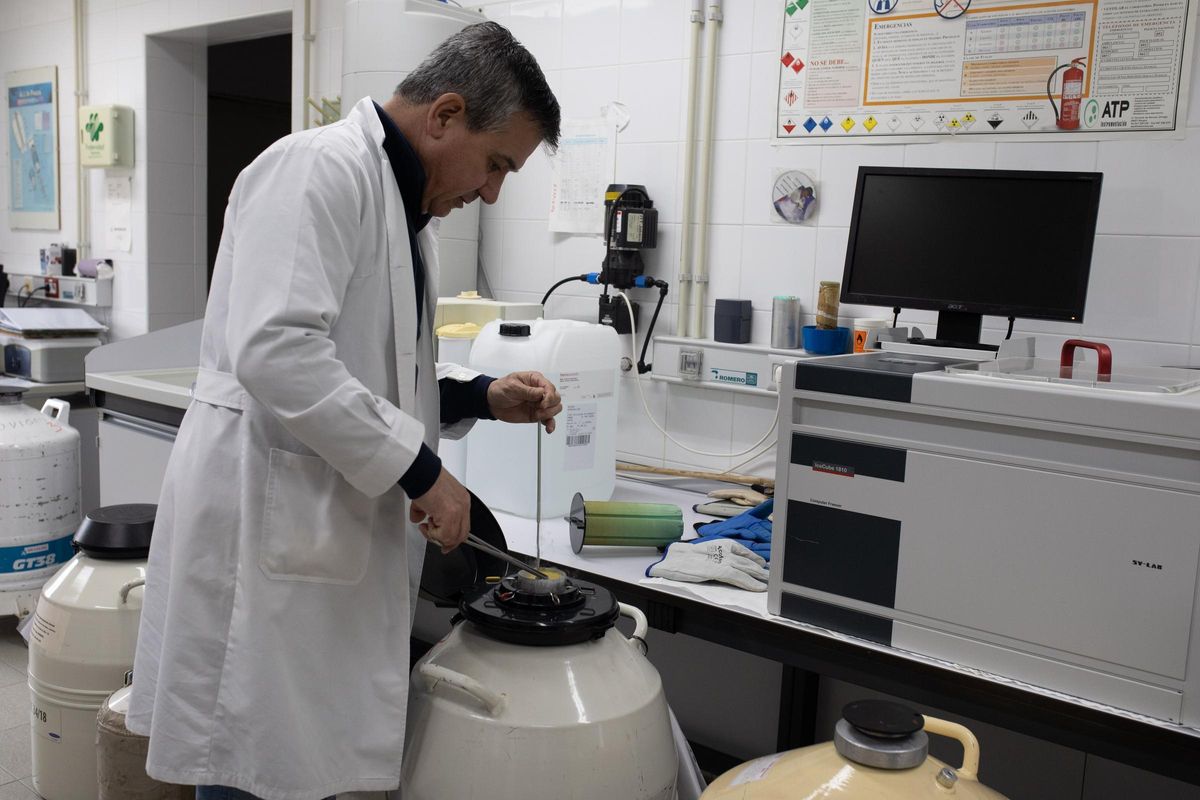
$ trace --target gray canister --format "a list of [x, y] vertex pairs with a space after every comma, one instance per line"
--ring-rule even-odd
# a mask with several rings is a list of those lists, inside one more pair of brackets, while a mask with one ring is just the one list
[[771, 347], [783, 349], [800, 349], [801, 342], [800, 298], [795, 296], [777, 296], [773, 298], [771, 333]]
[[126, 686], [109, 697], [102, 705], [97, 718], [97, 772], [99, 800], [193, 800], [195, 792], [194, 787], [165, 784], [151, 778], [146, 774], [145, 765], [148, 752], [149, 738], [130, 732], [124, 723], [128, 708], [130, 688]]

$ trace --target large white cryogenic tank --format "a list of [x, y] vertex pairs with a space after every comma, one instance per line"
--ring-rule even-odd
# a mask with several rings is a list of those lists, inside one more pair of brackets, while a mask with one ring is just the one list
[[29, 629], [28, 683], [31, 697], [31, 721], [32, 777], [35, 790], [46, 800], [96, 800], [98, 791], [97, 764], [97, 714], [106, 698], [123, 686], [134, 659], [149, 548], [156, 507], [148, 503], [102, 507], [89, 513], [73, 539], [79, 552], [45, 584]]
[[15, 614], [21, 616], [31, 611], [42, 584], [73, 554], [71, 539], [81, 519], [80, 492], [80, 435], [68, 423], [70, 406], [61, 400], [48, 400], [40, 413], [22, 403], [21, 396], [27, 385], [24, 381], [0, 379], [0, 600], [0, 615]]
[[[358, 100], [368, 95], [381, 105], [391, 97], [395, 88], [438, 44], [467, 25], [485, 21], [485, 17], [473, 11], [435, 0], [348, 0], [345, 8], [342, 51], [343, 69], [341, 91], [343, 115], [348, 114]], [[476, 273], [480, 202], [476, 201], [452, 213], [439, 224], [439, 296], [450, 296], [476, 288]]]
[[[465, 618], [421, 659], [412, 672], [401, 794], [406, 800], [568, 798], [576, 800], [675, 800], [678, 760], [661, 679], [640, 650], [647, 622], [639, 610], [618, 603], [609, 591], [545, 567], [549, 580], [524, 572], [468, 592], [459, 606]], [[628, 639], [613, 626], [620, 613], [635, 619], [634, 637]]]

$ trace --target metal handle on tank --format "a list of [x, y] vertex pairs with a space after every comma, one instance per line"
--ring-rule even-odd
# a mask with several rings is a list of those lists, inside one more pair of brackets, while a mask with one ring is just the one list
[[426, 682], [427, 688], [432, 692], [439, 683], [445, 683], [458, 689], [473, 697], [481, 703], [491, 716], [495, 716], [503, 707], [505, 703], [505, 695], [488, 688], [475, 679], [463, 674], [445, 667], [427, 662], [419, 667], [419, 672]]
[[145, 585], [145, 578], [137, 578], [127, 582], [120, 587], [119, 593], [121, 604], [124, 605], [127, 603], [129, 593], [135, 588]]
[[959, 724], [926, 715], [924, 719], [924, 729], [927, 733], [931, 733], [954, 739], [962, 744], [964, 753], [962, 766], [957, 769], [958, 775], [962, 778], [977, 780], [980, 758], [980, 749], [978, 741], [974, 734], [967, 728]]
[[634, 621], [635, 627], [634, 631], [628, 640], [632, 646], [639, 647], [645, 655], [647, 646], [645, 638], [648, 630], [648, 622], [646, 617], [642, 611], [634, 606], [623, 603], [618, 603], [619, 613], [623, 616], [628, 617]]
[[63, 424], [68, 424], [70, 412], [70, 404], [60, 399], [51, 398], [46, 400], [41, 410], [41, 413], [54, 420]]

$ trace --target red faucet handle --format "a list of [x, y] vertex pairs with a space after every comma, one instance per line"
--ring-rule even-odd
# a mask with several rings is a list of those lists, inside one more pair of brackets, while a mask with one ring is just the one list
[[1079, 339], [1070, 339], [1063, 344], [1060, 361], [1060, 369], [1073, 368], [1075, 349], [1082, 348], [1093, 350], [1097, 353], [1098, 359], [1097, 375], [1102, 379], [1111, 377], [1112, 367], [1112, 356], [1111, 349], [1106, 344]]

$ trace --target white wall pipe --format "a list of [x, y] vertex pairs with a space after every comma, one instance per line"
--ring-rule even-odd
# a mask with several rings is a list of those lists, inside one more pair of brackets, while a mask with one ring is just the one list
[[698, 189], [700, 206], [698, 216], [696, 251], [693, 271], [689, 312], [688, 337], [705, 338], [705, 308], [708, 277], [708, 233], [711, 179], [711, 167], [716, 94], [716, 64], [718, 56], [718, 36], [722, 19], [722, 0], [709, 0], [705, 34], [705, 77], [703, 106], [702, 137], [701, 141]]
[[78, 226], [77, 257], [80, 261], [90, 255], [90, 184], [88, 170], [84, 168], [79, 152], [80, 131], [82, 124], [82, 106], [86, 104], [88, 99], [87, 86], [86, 37], [84, 0], [74, 0], [75, 70], [76, 129], [72, 133], [71, 140], [76, 151], [77, 171], [77, 204]]
[[688, 305], [691, 299], [692, 263], [692, 241], [693, 175], [696, 145], [697, 108], [699, 53], [704, 22], [703, 0], [691, 0], [690, 25], [690, 42], [688, 56], [687, 115], [683, 172], [683, 182], [680, 261], [677, 279], [678, 311], [676, 322], [676, 336], [686, 336], [688, 328]]

